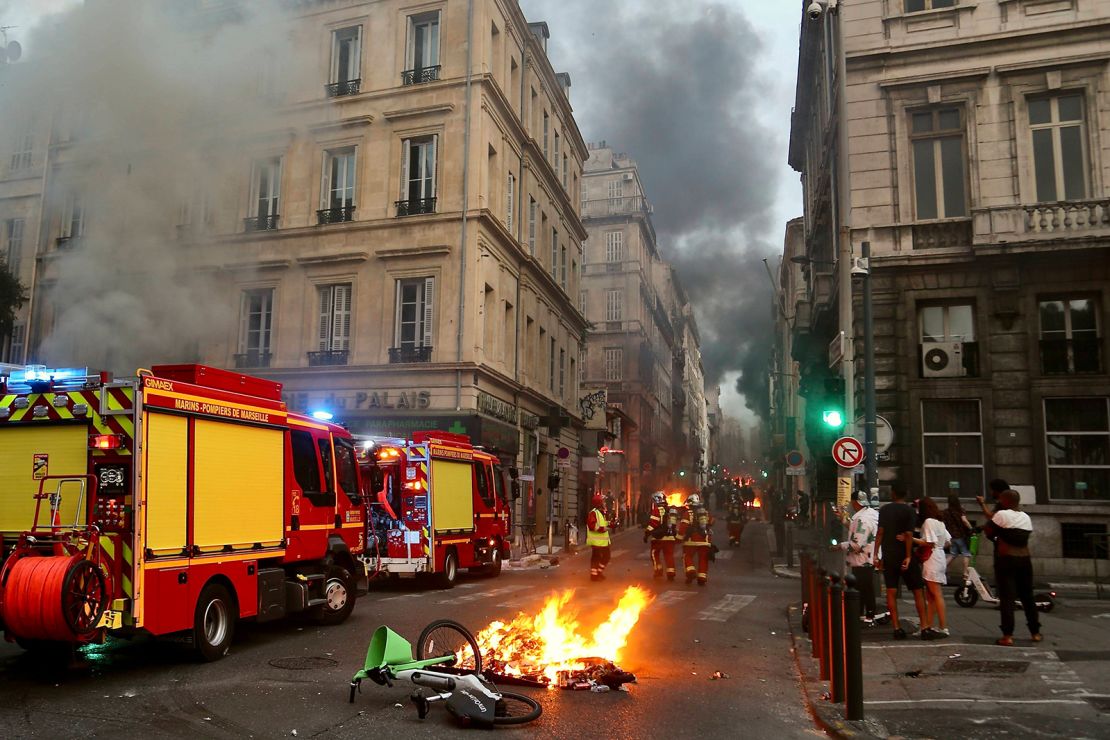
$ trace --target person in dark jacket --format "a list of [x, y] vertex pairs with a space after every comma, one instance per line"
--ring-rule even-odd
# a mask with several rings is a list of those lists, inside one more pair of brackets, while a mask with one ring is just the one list
[[1015, 600], [1021, 600], [1032, 642], [1042, 641], [1038, 612], [1033, 593], [1033, 572], [1028, 542], [1033, 529], [1030, 517], [1020, 510], [1020, 496], [1015, 490], [1002, 491], [998, 498], [998, 510], [994, 512], [989, 511], [983, 497], [976, 497], [983, 511], [990, 521], [988, 525], [995, 535], [995, 574], [1001, 619], [1001, 629], [1003, 636], [995, 643], [1004, 646], [1013, 646]]

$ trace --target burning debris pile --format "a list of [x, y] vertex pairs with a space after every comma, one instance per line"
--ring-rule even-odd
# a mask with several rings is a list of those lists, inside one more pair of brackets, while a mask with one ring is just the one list
[[616, 607], [588, 638], [583, 635], [572, 602], [574, 591], [568, 590], [548, 598], [540, 611], [534, 615], [520, 613], [510, 622], [495, 621], [478, 633], [477, 640], [488, 671], [507, 679], [547, 686], [556, 685], [570, 689], [585, 689], [604, 685], [613, 690], [636, 679], [622, 670], [616, 664], [639, 617], [652, 598], [643, 588], [632, 586], [625, 591]]

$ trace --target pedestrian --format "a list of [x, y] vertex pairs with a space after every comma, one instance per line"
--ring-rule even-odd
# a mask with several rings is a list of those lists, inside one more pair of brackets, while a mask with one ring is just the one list
[[799, 525], [803, 527], [807, 525], [810, 517], [810, 502], [809, 497], [804, 491], [799, 490], [797, 495], [798, 497], [798, 513]]
[[995, 643], [1004, 646], [1013, 646], [1015, 600], [1021, 600], [1032, 641], [1039, 642], [1043, 639], [1033, 592], [1033, 572], [1028, 542], [1033, 530], [1030, 516], [1020, 510], [1020, 494], [1012, 490], [1007, 490], [1000, 493], [997, 500], [998, 510], [993, 513], [989, 511], [983, 497], [976, 497], [984, 513], [990, 520], [988, 527], [995, 534], [995, 551], [994, 564], [1001, 619], [1001, 629], [1003, 636]]
[[[913, 539], [915, 558], [923, 561], [922, 573], [926, 589], [926, 613], [921, 625], [921, 638], [925, 640], [942, 639], [950, 635], [947, 626], [945, 605], [942, 586], [946, 584], [946, 573], [947, 563], [943, 549], [950, 541], [951, 537], [942, 520], [942, 515], [936, 503], [932, 498], [925, 496], [920, 501], [920, 511], [924, 518], [921, 528], [921, 537]], [[932, 628], [935, 617], [939, 629]]]
[[957, 494], [949, 494], [947, 508], [943, 513], [942, 520], [951, 538], [947, 560], [948, 565], [957, 558], [963, 559], [963, 576], [966, 580], [971, 555], [970, 546], [971, 524]]
[[689, 495], [686, 501], [685, 514], [679, 524], [678, 532], [679, 538], [683, 543], [683, 549], [686, 583], [691, 583], [696, 579], [699, 586], [705, 586], [707, 582], [709, 559], [712, 547], [712, 532], [713, 518], [705, 507], [699, 494], [695, 492]]
[[644, 534], [644, 542], [650, 541], [650, 552], [653, 569], [653, 577], [657, 579], [662, 578], [665, 574], [668, 581], [674, 581], [676, 574], [676, 569], [674, 548], [677, 535], [678, 516], [677, 509], [667, 506], [665, 494], [661, 491], [656, 491], [651, 496], [653, 505], [652, 513]]
[[607, 519], [603, 510], [605, 503], [603, 495], [599, 492], [592, 497], [592, 509], [589, 513], [587, 521], [587, 527], [586, 545], [591, 547], [590, 574], [591, 581], [605, 580], [604, 572], [611, 556], [610, 547], [610, 537]]
[[876, 616], [876, 604], [874, 570], [874, 549], [878, 527], [879, 514], [866, 491], [860, 490], [852, 502], [854, 513], [849, 524], [849, 531], [847, 540], [837, 546], [846, 553], [846, 561], [856, 581], [856, 587], [859, 591], [864, 612], [861, 618], [866, 626], [873, 626]]
[[897, 608], [897, 588], [901, 580], [911, 591], [921, 624], [926, 624], [926, 610], [921, 565], [912, 555], [912, 535], [916, 521], [916, 512], [906, 503], [907, 489], [901, 481], [894, 481], [890, 485], [892, 501], [880, 508], [876, 538], [879, 545], [879, 552], [875, 560], [875, 568], [883, 573], [886, 590], [887, 607], [894, 625], [894, 639], [906, 639], [907, 634], [900, 624]]
[[992, 480], [988, 483], [988, 487], [991, 498], [992, 510], [992, 515], [999, 510], [998, 501], [1002, 492], [1012, 489], [1005, 479], [997, 478]]
[[627, 527], [629, 524], [629, 511], [627, 497], [622, 491], [619, 508], [619, 518], [620, 527]]
[[739, 546], [745, 522], [745, 509], [739, 493], [734, 492], [728, 497], [727, 514], [727, 523], [730, 547]]

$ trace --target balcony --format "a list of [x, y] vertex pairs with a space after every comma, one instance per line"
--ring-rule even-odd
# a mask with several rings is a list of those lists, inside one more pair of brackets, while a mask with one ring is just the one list
[[331, 350], [329, 351], [323, 351], [307, 352], [308, 363], [310, 367], [331, 366], [337, 366], [348, 365], [349, 350]]
[[653, 212], [653, 208], [643, 196], [620, 197], [607, 198], [583, 201], [581, 214], [582, 218], [600, 218], [608, 216], [622, 216], [638, 214], [649, 214]]
[[390, 364], [418, 363], [427, 363], [431, 361], [433, 347], [429, 345], [425, 346], [399, 347], [389, 348], [389, 360]]
[[79, 236], [75, 237], [71, 236], [60, 236], [56, 238], [56, 248], [59, 250], [70, 250], [79, 247], [81, 244], [83, 237]]
[[266, 368], [270, 367], [271, 357], [271, 353], [262, 351], [249, 351], [244, 353], [236, 354], [233, 357], [236, 369], [257, 368]]
[[1040, 350], [1042, 373], [1046, 375], [1097, 374], [1102, 372], [1101, 355], [1101, 347], [1102, 339], [1098, 337], [1090, 337], [1067, 339], [1041, 339]]
[[354, 95], [359, 93], [361, 80], [359, 79], [336, 82], [328, 84], [325, 87], [327, 97], [332, 98], [344, 96]]
[[974, 211], [974, 241], [977, 246], [989, 246], [1003, 242], [1042, 242], [1110, 237], [1110, 198], [987, 208]]
[[427, 67], [402, 71], [402, 84], [406, 86], [431, 82], [439, 80], [440, 65], [435, 65]]
[[317, 211], [318, 225], [325, 225], [352, 221], [355, 205], [350, 205], [336, 208], [322, 209]]
[[436, 212], [436, 197], [396, 201], [397, 217], [427, 214], [432, 214]]
[[271, 215], [261, 215], [248, 217], [244, 219], [244, 232], [276, 230], [278, 228], [279, 214], [273, 214]]
[[959, 247], [969, 247], [972, 242], [972, 223], [971, 219], [951, 220], [912, 224], [913, 250], [925, 249]]

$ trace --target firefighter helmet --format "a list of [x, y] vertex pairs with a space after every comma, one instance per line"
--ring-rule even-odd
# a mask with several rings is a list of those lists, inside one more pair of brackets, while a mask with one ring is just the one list
[[665, 503], [666, 499], [665, 494], [661, 491], [656, 491], [651, 494], [651, 499], [653, 504], [658, 505]]
[[685, 505], [690, 508], [697, 508], [703, 506], [702, 500], [699, 494], [695, 492], [690, 494], [685, 501]]
[[604, 497], [599, 491], [593, 495], [591, 500], [591, 504], [594, 508], [603, 509], [605, 504]]

